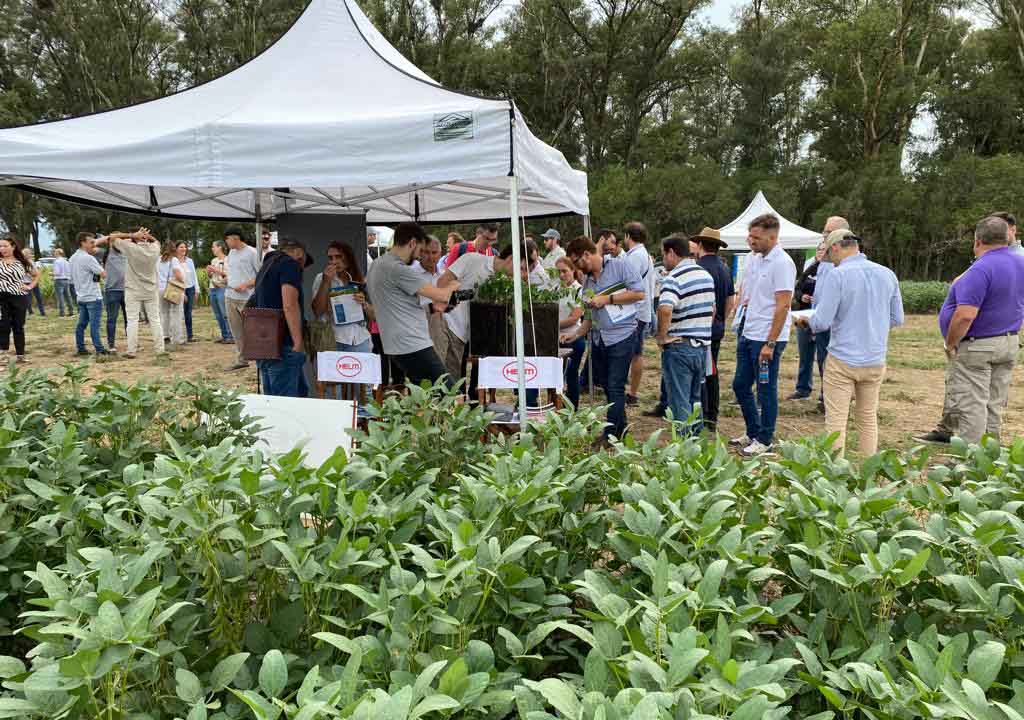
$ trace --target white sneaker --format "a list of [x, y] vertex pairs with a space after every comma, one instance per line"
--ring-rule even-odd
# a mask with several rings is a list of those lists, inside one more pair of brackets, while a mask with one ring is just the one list
[[763, 454], [770, 450], [770, 446], [767, 446], [756, 440], [754, 440], [741, 451], [744, 456], [751, 457]]
[[751, 444], [751, 439], [747, 435], [743, 435], [733, 439], [729, 440], [729, 445], [740, 446], [745, 447]]

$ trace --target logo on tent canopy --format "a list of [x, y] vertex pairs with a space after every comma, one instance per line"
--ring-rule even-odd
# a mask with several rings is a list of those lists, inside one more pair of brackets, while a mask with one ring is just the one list
[[438, 142], [461, 139], [472, 139], [474, 135], [474, 119], [472, 111], [452, 112], [433, 115], [433, 130], [434, 140]]

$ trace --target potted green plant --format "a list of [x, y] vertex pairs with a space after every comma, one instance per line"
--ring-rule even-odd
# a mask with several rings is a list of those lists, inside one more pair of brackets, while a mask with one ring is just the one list
[[[499, 356], [511, 356], [516, 354], [514, 321], [513, 278], [505, 273], [497, 273], [478, 286], [470, 307], [470, 353], [478, 357]], [[524, 282], [522, 303], [523, 313], [525, 354], [529, 356], [558, 356], [558, 322], [559, 300], [567, 291], [562, 288], [543, 288], [529, 285]]]

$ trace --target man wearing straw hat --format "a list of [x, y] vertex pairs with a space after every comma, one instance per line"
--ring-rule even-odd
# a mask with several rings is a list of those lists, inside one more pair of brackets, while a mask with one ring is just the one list
[[[732, 275], [728, 267], [717, 253], [728, 245], [721, 239], [720, 230], [704, 226], [700, 233], [689, 238], [691, 253], [698, 265], [710, 274], [714, 282], [715, 306], [710, 347], [711, 362], [702, 392], [702, 404], [704, 424], [709, 431], [716, 431], [720, 404], [720, 386], [717, 366], [720, 348], [725, 331], [725, 320], [735, 309], [737, 298]], [[651, 410], [643, 414], [652, 417], [664, 417], [667, 404], [667, 390], [663, 379], [660, 402]]]

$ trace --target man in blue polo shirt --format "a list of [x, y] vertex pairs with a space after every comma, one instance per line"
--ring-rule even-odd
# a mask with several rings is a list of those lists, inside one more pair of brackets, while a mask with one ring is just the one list
[[[954, 281], [938, 318], [947, 356], [945, 421], [949, 433], [975, 444], [986, 434], [999, 438], [1002, 411], [1008, 403], [1009, 388], [1019, 348], [1018, 334], [1024, 317], [1024, 257], [1009, 247], [1010, 235], [1007, 221], [992, 215], [978, 223], [975, 230], [974, 253], [976, 260], [966, 272]], [[931, 440], [930, 434], [919, 439]]]
[[610, 406], [607, 417], [608, 423], [604, 435], [605, 441], [610, 435], [621, 439], [626, 429], [625, 388], [634, 351], [638, 321], [636, 304], [645, 299], [643, 280], [626, 259], [603, 256], [589, 238], [579, 237], [569, 243], [566, 253], [575, 266], [586, 275], [584, 287], [585, 305], [592, 313], [574, 332], [562, 336], [562, 342], [567, 344], [587, 335], [593, 325], [598, 330], [594, 351], [596, 355], [594, 369], [603, 368], [604, 379], [594, 378], [599, 383], [603, 380]]

